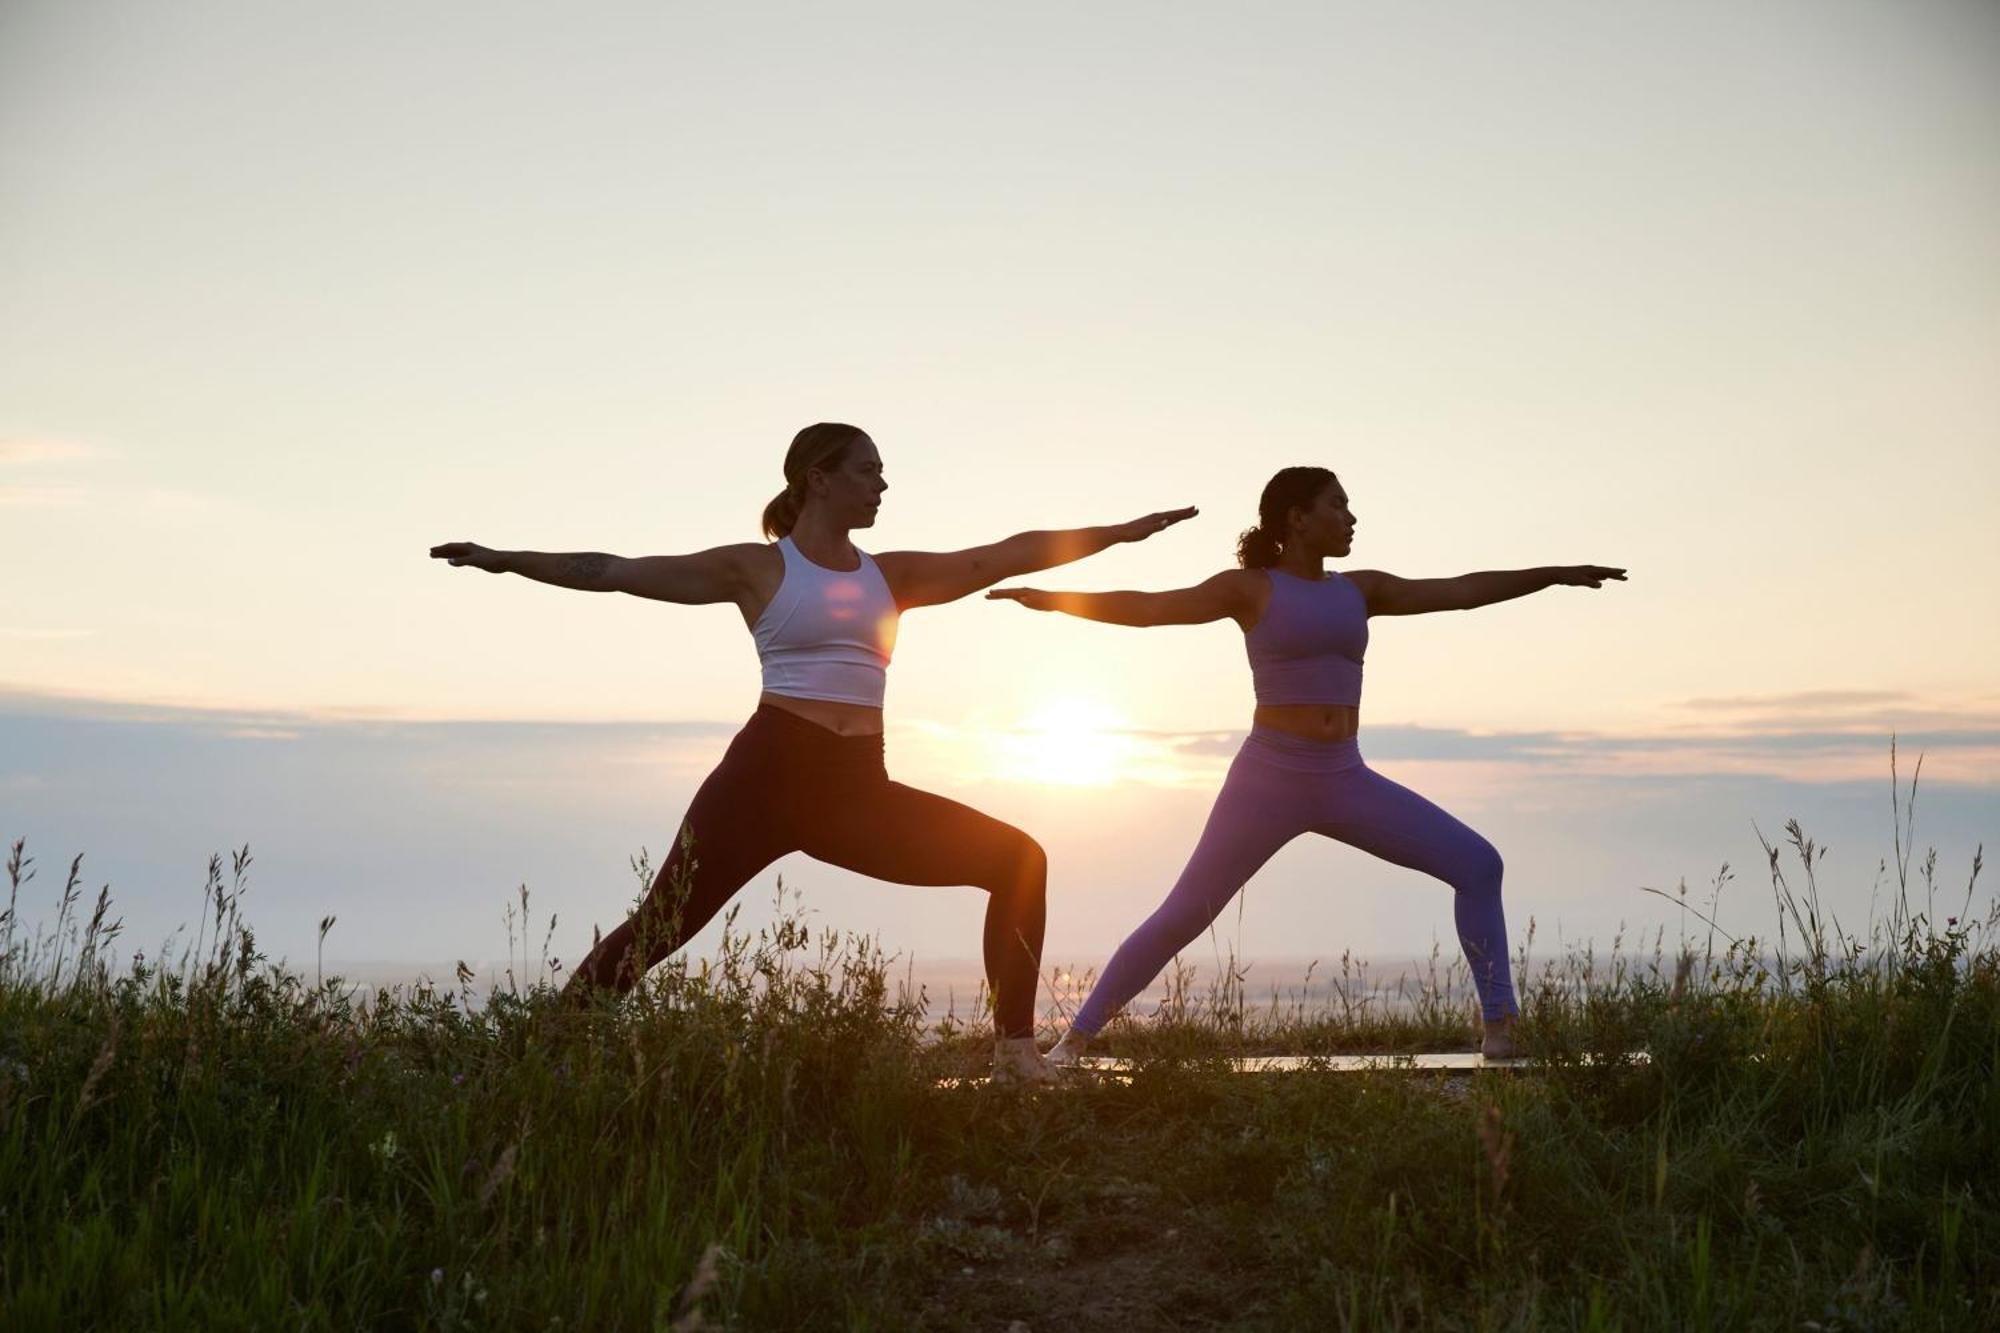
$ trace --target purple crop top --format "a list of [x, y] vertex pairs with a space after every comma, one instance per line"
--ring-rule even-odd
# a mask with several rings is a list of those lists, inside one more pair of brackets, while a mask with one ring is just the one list
[[1303, 579], [1276, 569], [1266, 569], [1272, 592], [1261, 620], [1244, 636], [1258, 705], [1321, 704], [1359, 707], [1368, 630], [1365, 596], [1351, 580], [1330, 570], [1322, 580]]

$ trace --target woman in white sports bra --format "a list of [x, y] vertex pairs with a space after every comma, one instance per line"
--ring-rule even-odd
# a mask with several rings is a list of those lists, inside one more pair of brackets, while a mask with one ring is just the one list
[[[872, 557], [851, 543], [850, 530], [873, 526], [886, 487], [880, 455], [868, 434], [852, 426], [822, 422], [798, 433], [784, 461], [785, 489], [765, 508], [762, 526], [773, 542], [723, 546], [690, 555], [625, 558], [605, 554], [498, 551], [459, 541], [431, 548], [432, 557], [579, 590], [611, 591], [682, 604], [734, 602], [753, 634], [762, 663], [763, 689], [758, 708], [695, 795], [677, 842], [636, 913], [602, 939], [573, 974], [566, 993], [580, 999], [599, 989], [624, 990], [699, 930], [758, 871], [792, 850], [893, 883], [978, 886], [989, 893], [982, 949], [995, 1004], [996, 1072], [1026, 1078], [1045, 1074], [1033, 1042], [1034, 1004], [1045, 918], [1046, 857], [1027, 834], [956, 802], [888, 780], [883, 761], [882, 691], [901, 611], [963, 598], [1004, 579], [1076, 560], [1118, 543], [1141, 540], [1195, 513], [1190, 507], [1104, 527], [1023, 533], [986, 546], [948, 553], [894, 552]], [[686, 895], [676, 903], [671, 886], [685, 876]]]

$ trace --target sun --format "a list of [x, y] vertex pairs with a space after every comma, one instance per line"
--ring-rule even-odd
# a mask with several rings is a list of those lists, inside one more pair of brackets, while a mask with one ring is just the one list
[[1093, 786], [1106, 784], [1116, 779], [1134, 751], [1134, 740], [1123, 732], [1124, 720], [1110, 709], [1086, 700], [1063, 698], [1038, 708], [1022, 725], [996, 736], [1001, 770], [1009, 777], [1061, 786]]

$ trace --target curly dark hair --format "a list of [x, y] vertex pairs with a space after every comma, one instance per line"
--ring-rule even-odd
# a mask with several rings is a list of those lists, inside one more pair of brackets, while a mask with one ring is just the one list
[[1276, 564], [1280, 554], [1290, 510], [1308, 508], [1328, 485], [1338, 481], [1334, 472], [1318, 466], [1294, 466], [1281, 469], [1266, 483], [1259, 501], [1259, 524], [1241, 533], [1237, 549], [1238, 563], [1245, 568], [1268, 568]]

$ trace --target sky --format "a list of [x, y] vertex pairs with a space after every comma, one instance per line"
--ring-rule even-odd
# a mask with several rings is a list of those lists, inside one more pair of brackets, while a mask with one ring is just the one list
[[[433, 543], [647, 555], [753, 539], [791, 434], [811, 420], [854, 421], [877, 439], [891, 484], [872, 549], [943, 549], [1195, 503], [1199, 519], [1033, 581], [1054, 588], [1178, 587], [1224, 568], [1270, 472], [1300, 462], [1336, 468], [1361, 521], [1352, 563], [1412, 576], [1583, 562], [1629, 567], [1629, 583], [1373, 625], [1362, 742], [1371, 762], [1484, 830], [1508, 859], [1509, 920], [1575, 939], [1678, 918], [1638, 888], [1751, 868], [1787, 816], [1824, 822], [1848, 910], [1862, 914], [1890, 850], [1888, 739], [1924, 759], [1923, 820], [1957, 874], [2000, 819], [2000, 11], [1989, 3], [1025, 6], [10, 4], [0, 23], [0, 836], [27, 838], [48, 880], [81, 851], [144, 938], [192, 918], [208, 851], [252, 843], [265, 941], [298, 954], [331, 912], [348, 958], [490, 956], [505, 899], [523, 881], [562, 919], [555, 950], [574, 956], [629, 897], [627, 856], [667, 842], [689, 794], [755, 701], [755, 654], [733, 610], [579, 594], [429, 562]], [[908, 616], [888, 686], [892, 771], [1021, 823], [1051, 849], [1051, 954], [1101, 959], [1172, 883], [1251, 706], [1234, 628], [1115, 629], [973, 600]], [[1261, 875], [1231, 936], [1249, 953], [1420, 952], [1449, 927], [1448, 891], [1344, 848], [1300, 842]], [[823, 917], [925, 958], [973, 954], [977, 895], [871, 886], [800, 860], [779, 866]], [[1747, 892], [1742, 927], [1770, 924]]]

